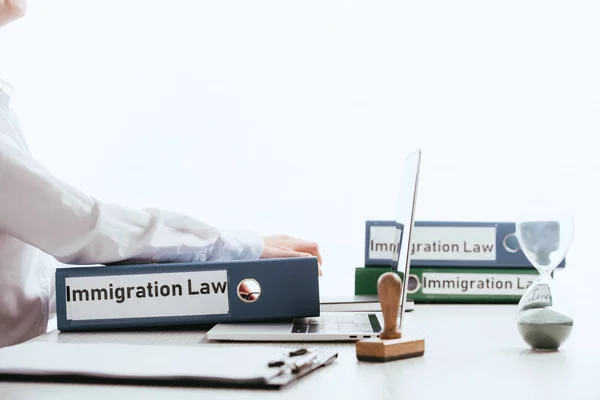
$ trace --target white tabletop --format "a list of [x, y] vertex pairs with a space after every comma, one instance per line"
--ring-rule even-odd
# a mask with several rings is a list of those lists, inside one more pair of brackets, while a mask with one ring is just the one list
[[[540, 353], [529, 350], [518, 334], [514, 319], [515, 305], [426, 305], [418, 304], [415, 311], [406, 315], [406, 335], [419, 331], [425, 336], [426, 350], [424, 357], [381, 364], [365, 363], [356, 361], [354, 344], [322, 344], [339, 349], [339, 358], [335, 364], [320, 370], [280, 392], [223, 389], [171, 388], [132, 386], [20, 383], [0, 382], [0, 396], [3, 400], [22, 399], [92, 399], [122, 398], [147, 400], [217, 398], [229, 399], [268, 398], [284, 396], [288, 399], [326, 398], [379, 399], [423, 399], [427, 398], [494, 399], [600, 399], [600, 381], [597, 367], [600, 360], [600, 351], [590, 339], [595, 337], [593, 319], [576, 318], [572, 335], [558, 352]], [[60, 342], [99, 342], [181, 344], [195, 346], [205, 342], [202, 331], [99, 333], [61, 333], [54, 331], [36, 340]], [[222, 344], [226, 346], [245, 346], [248, 344]], [[281, 342], [275, 346], [290, 346]]]

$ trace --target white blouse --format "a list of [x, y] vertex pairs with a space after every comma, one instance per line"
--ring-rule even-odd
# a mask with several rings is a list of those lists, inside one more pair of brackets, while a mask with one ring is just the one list
[[244, 231], [224, 232], [186, 215], [159, 209], [129, 209], [116, 204], [105, 203], [84, 193], [53, 174], [32, 157], [15, 115], [10, 109], [8, 86], [0, 80], [0, 347], [20, 343], [46, 332], [49, 318], [55, 313], [54, 294], [54, 271], [63, 264], [105, 264], [120, 261], [143, 262], [170, 262], [239, 259], [257, 259], [262, 254], [264, 243], [259, 233]]

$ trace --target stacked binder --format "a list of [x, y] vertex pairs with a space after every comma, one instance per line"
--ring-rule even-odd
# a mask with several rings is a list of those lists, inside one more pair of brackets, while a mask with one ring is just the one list
[[[411, 247], [409, 251], [411, 258], [407, 297], [418, 303], [517, 303], [527, 288], [539, 275], [520, 248], [515, 232], [515, 222], [416, 221], [411, 240]], [[391, 270], [392, 255], [396, 250], [394, 241], [396, 225], [396, 221], [366, 221], [365, 240], [365, 266], [355, 269], [355, 295], [377, 294], [376, 283], [380, 275]], [[565, 268], [565, 260], [557, 268]], [[402, 271], [398, 271], [399, 276], [404, 279]]]

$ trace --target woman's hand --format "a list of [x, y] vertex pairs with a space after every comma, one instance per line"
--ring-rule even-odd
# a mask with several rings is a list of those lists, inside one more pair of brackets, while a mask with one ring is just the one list
[[260, 258], [274, 258], [297, 257], [308, 257], [312, 256], [317, 257], [319, 266], [319, 276], [322, 276], [321, 264], [322, 266], [322, 257], [317, 243], [293, 237], [286, 235], [281, 234], [277, 235], [264, 236], [264, 247], [263, 252]]
[[25, 0], [0, 0], [0, 26], [3, 26], [25, 15], [27, 9], [27, 5]]

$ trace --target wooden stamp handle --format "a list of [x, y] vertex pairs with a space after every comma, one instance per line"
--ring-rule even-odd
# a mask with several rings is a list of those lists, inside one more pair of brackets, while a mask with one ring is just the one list
[[384, 320], [384, 327], [382, 332], [380, 335], [380, 339], [384, 340], [389, 339], [396, 339], [401, 337], [401, 334], [398, 328], [398, 316], [400, 304], [400, 297], [402, 293], [402, 282], [399, 276], [393, 272], [388, 272], [381, 275], [377, 282], [378, 294]]

